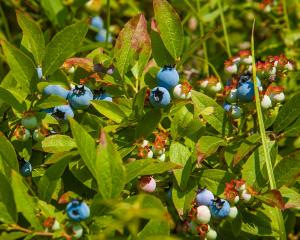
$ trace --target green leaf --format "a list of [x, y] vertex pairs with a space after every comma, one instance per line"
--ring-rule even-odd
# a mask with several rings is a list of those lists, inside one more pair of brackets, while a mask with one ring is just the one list
[[47, 137], [42, 141], [33, 146], [34, 149], [42, 151], [51, 153], [64, 152], [72, 150], [72, 149], [76, 148], [76, 145], [73, 139], [66, 135], [62, 135], [54, 134], [56, 135], [51, 135]]
[[49, 168], [48, 168], [44, 174], [41, 178], [38, 184], [38, 195], [40, 199], [49, 202], [57, 186], [57, 184], [63, 173], [70, 160], [71, 155], [65, 155], [67, 156], [54, 164]]
[[171, 65], [175, 64], [175, 60], [174, 59], [170, 54], [166, 48], [158, 32], [152, 29], [150, 34], [151, 38], [151, 44], [153, 56], [157, 65], [162, 67], [166, 65]]
[[1, 172], [0, 175], [0, 222], [11, 224], [12, 223], [16, 223], [17, 221], [17, 211], [12, 188], [10, 183], [6, 177]]
[[116, 149], [108, 135], [102, 130], [100, 139], [100, 143], [97, 148], [96, 160], [95, 165], [95, 170], [96, 174], [95, 177], [97, 181], [98, 185], [99, 191], [103, 197], [103, 198], [107, 199], [114, 198], [118, 197], [122, 190], [125, 184], [125, 169], [121, 158], [119, 153]]
[[3, 40], [1, 43], [2, 43], [2, 48], [8, 64], [11, 70], [11, 72], [14, 78], [23, 83], [22, 86], [27, 93], [31, 93], [31, 80], [35, 71], [35, 66], [32, 60], [25, 54], [20, 50], [15, 47], [6, 41]]
[[[243, 166], [242, 174], [243, 178], [247, 183], [248, 184], [254, 187], [262, 188], [266, 186], [267, 180], [268, 179], [267, 170], [265, 162], [265, 158], [264, 153], [263, 146], [260, 146], [259, 148], [254, 151]], [[269, 142], [268, 145], [268, 150], [270, 153], [271, 158], [273, 161], [277, 154], [277, 150], [276, 146], [274, 142]]]
[[129, 67], [133, 65], [135, 59], [137, 59], [138, 53], [140, 58], [138, 64], [139, 72], [143, 72], [142, 71], [150, 56], [151, 50], [150, 46], [151, 44], [149, 35], [147, 31], [147, 22], [143, 14], [139, 14], [131, 19], [126, 23], [124, 27], [119, 34], [115, 45], [114, 52], [114, 56], [116, 59], [116, 65], [119, 72], [123, 79], [125, 74], [128, 71]]
[[[0, 88], [0, 100], [4, 101], [5, 102], [17, 111], [20, 112], [22, 112], [26, 110], [26, 104], [24, 101], [20, 100], [21, 98], [17, 93], [13, 92], [10, 90], [5, 89], [1, 87]], [[16, 97], [17, 96], [19, 97]]]
[[279, 189], [282, 195], [285, 200], [285, 209], [294, 208], [299, 208], [300, 206], [300, 194], [296, 191], [292, 189], [285, 187], [287, 186], [283, 186]]
[[142, 231], [140, 231], [137, 238], [141, 240], [151, 236], [151, 237], [159, 235], [166, 237], [169, 236], [170, 232], [170, 228], [169, 224], [165, 221], [153, 219], [151, 219], [145, 226]]
[[172, 122], [171, 123], [171, 134], [174, 139], [196, 133], [201, 127], [202, 129], [202, 125], [199, 119], [194, 119], [194, 117], [192, 113], [185, 107], [187, 106], [182, 106], [175, 114]]
[[159, 32], [162, 40], [165, 46], [173, 58], [176, 60], [180, 57], [183, 49], [183, 28], [180, 19], [178, 15], [170, 4], [165, 0], [154, 0], [153, 5], [155, 17], [158, 27]]
[[237, 151], [234, 156], [233, 163], [235, 167], [247, 154], [248, 154], [256, 147], [258, 146], [260, 139], [260, 135], [258, 134], [253, 134], [245, 139], [237, 150]]
[[62, 65], [65, 60], [74, 54], [76, 50], [83, 40], [87, 32], [88, 28], [87, 24], [80, 22], [71, 25], [66, 27], [55, 35], [51, 41], [46, 47], [43, 68], [45, 77], [46, 76], [51, 74], [57, 70]]
[[19, 171], [19, 166], [15, 150], [13, 146], [10, 142], [11, 141], [7, 140], [5, 136], [0, 133], [0, 146], [1, 146], [0, 150], [0, 154], [2, 158], [2, 160], [6, 162], [8, 166], [16, 171]]
[[136, 94], [133, 103], [132, 108], [136, 118], [139, 119], [141, 119], [143, 115], [144, 105], [146, 95], [147, 91], [147, 87], [144, 87]]
[[95, 100], [91, 101], [92, 104], [97, 111], [102, 114], [109, 119], [110, 119], [116, 122], [116, 123], [120, 123], [126, 119], [127, 117], [126, 115], [120, 107], [116, 104], [112, 102], [106, 101], [102, 101]]
[[211, 155], [217, 151], [220, 146], [224, 146], [226, 143], [224, 139], [219, 137], [213, 136], [203, 136], [198, 140], [197, 145], [197, 151], [207, 157]]
[[69, 104], [68, 103], [64, 98], [55, 95], [51, 95], [37, 102], [35, 106], [39, 108], [39, 109], [43, 109], [52, 108], [57, 106]]
[[188, 181], [192, 168], [192, 164], [189, 160], [191, 154], [188, 148], [185, 146], [177, 142], [172, 142], [169, 153], [170, 161], [181, 165], [185, 168], [181, 169], [177, 169], [173, 171], [178, 184], [181, 188], [185, 188], [186, 185]]
[[300, 157], [298, 152], [296, 153], [285, 157], [275, 166], [274, 171], [274, 175], [276, 182], [277, 189], [284, 185], [288, 186], [293, 184], [299, 177], [300, 175]]
[[78, 148], [78, 151], [83, 160], [88, 168], [92, 175], [96, 178], [95, 164], [96, 158], [96, 154], [95, 147], [96, 147], [94, 139], [93, 139], [81, 125], [74, 120], [73, 119], [69, 119], [73, 136]]
[[17, 209], [17, 211], [23, 215], [31, 225], [31, 226], [37, 230], [43, 230], [43, 228], [38, 218], [37, 217], [38, 212], [39, 214], [39, 209], [37, 208], [38, 204], [38, 199], [32, 196], [28, 193], [29, 189], [27, 185], [23, 182], [23, 178], [16, 172], [12, 170], [12, 177], [11, 184], [14, 194], [14, 198], [16, 203]]
[[28, 233], [18, 232], [12, 232], [6, 233], [8, 232], [3, 232], [0, 237], [0, 240], [10, 240], [25, 239], [24, 237], [28, 236]]
[[68, 16], [68, 12], [65, 6], [63, 5], [61, 0], [41, 0], [41, 5], [50, 21], [51, 21], [53, 25], [58, 26], [63, 26], [66, 21]]
[[23, 32], [23, 37], [27, 39], [29, 43], [29, 49], [33, 55], [35, 60], [38, 65], [41, 65], [44, 56], [45, 50], [45, 42], [43, 34], [38, 24], [29, 17], [18, 11], [17, 16], [18, 23], [21, 28]]
[[300, 93], [298, 93], [292, 97], [288, 102], [283, 105], [278, 114], [273, 126], [275, 132], [280, 132], [283, 130], [296, 120], [300, 114]]
[[228, 134], [230, 129], [229, 130], [228, 118], [226, 113], [224, 109], [214, 100], [208, 96], [202, 93], [194, 91], [192, 91], [192, 100], [194, 104], [195, 111], [195, 115], [198, 116], [199, 113], [214, 129], [215, 129], [220, 133], [223, 135], [227, 135]]
[[129, 163], [125, 165], [126, 171], [126, 183], [127, 183], [139, 176], [159, 174], [165, 172], [169, 170], [182, 168], [182, 166], [181, 165], [170, 162], [161, 162], [160, 160], [150, 159], [140, 159], [142, 160], [137, 160], [133, 162]]
[[216, 195], [219, 195], [223, 193], [225, 188], [225, 183], [230, 182], [233, 178], [234, 180], [234, 176], [233, 174], [222, 170], [216, 169], [207, 169], [200, 172], [200, 174], [199, 183], [201, 187], [206, 187]]
[[136, 128], [136, 138], [147, 138], [148, 136], [152, 134], [152, 133], [156, 128], [160, 121], [162, 117], [162, 113], [160, 109], [151, 109], [151, 110], [147, 112], [139, 122]]
[[244, 232], [248, 233], [255, 236], [278, 236], [278, 229], [274, 229], [273, 225], [272, 227], [272, 222], [274, 215], [270, 213], [272, 212], [272, 209], [273, 208], [269, 207], [265, 209], [268, 210], [268, 215], [267, 213], [260, 210], [250, 212], [248, 211], [242, 211], [243, 221], [241, 230]]

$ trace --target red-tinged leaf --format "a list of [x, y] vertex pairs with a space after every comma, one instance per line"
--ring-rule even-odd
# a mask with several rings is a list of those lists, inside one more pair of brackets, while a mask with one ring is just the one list
[[130, 21], [126, 23], [124, 27], [119, 34], [118, 38], [117, 38], [114, 51], [115, 49], [116, 66], [122, 78], [127, 71], [128, 71], [129, 67], [133, 65], [134, 61], [138, 59], [138, 54], [140, 55], [138, 65], [139, 63], [139, 70], [144, 68], [147, 63], [150, 56], [151, 50], [151, 43], [149, 35], [147, 31], [147, 22], [143, 14], [139, 14], [131, 19]]
[[89, 58], [78, 58], [74, 57], [76, 58], [70, 58], [68, 59], [64, 62], [62, 67], [66, 69], [70, 69], [72, 66], [77, 67], [83, 68], [84, 69], [89, 72], [92, 72], [93, 70], [93, 60]]
[[62, 195], [61, 196], [58, 201], [58, 204], [65, 204], [69, 203], [72, 199], [75, 199], [79, 197], [76, 193], [69, 191], [67, 192]]
[[285, 209], [285, 203], [280, 192], [281, 191], [276, 190], [272, 190], [268, 192], [261, 195], [256, 195], [255, 198], [259, 199], [259, 200], [268, 205], [273, 207], [277, 207], [282, 210]]

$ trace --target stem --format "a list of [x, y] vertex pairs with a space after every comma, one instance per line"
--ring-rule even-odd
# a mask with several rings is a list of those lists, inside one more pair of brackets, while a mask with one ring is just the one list
[[286, 0], [283, 0], [283, 7], [284, 17], [288, 30], [290, 30], [290, 25], [288, 16], [287, 5]]
[[219, 74], [213, 64], [212, 64], [208, 61], [205, 59], [201, 57], [194, 57], [198, 59], [199, 59], [199, 60], [204, 62], [208, 64], [208, 65], [212, 70], [218, 79], [221, 80], [221, 78]]
[[9, 26], [4, 13], [2, 7], [0, 3], [0, 10], [1, 18], [3, 22], [5, 30], [7, 37], [8, 40], [11, 41], [11, 36]]
[[110, 0], [107, 0], [107, 19], [106, 32], [105, 47], [106, 48], [107, 48], [109, 35], [110, 19]]
[[[209, 75], [209, 68], [208, 61], [209, 63], [208, 56], [206, 42], [207, 41], [203, 41], [203, 47], [204, 57], [206, 61], [205, 63], [204, 70], [205, 73], [208, 77]], [[197, 8], [199, 24], [201, 38], [202, 37], [204, 36], [204, 27], [199, 16], [200, 8], [200, 0], [197, 0]]]
[[[255, 19], [253, 23], [251, 42], [252, 63], [252, 67], [253, 77], [255, 96], [255, 100], [258, 119], [259, 126], [262, 142], [265, 160], [269, 180], [271, 189], [276, 189], [276, 183], [275, 178], [273, 172], [273, 168], [270, 155], [268, 148], [268, 141], [266, 135], [261, 106], [260, 104], [260, 100], [257, 81], [256, 76], [255, 51], [254, 53], [254, 33]], [[282, 213], [280, 209], [279, 208], [275, 208], [276, 213], [277, 217], [277, 221], [280, 232], [280, 239], [282, 240], [286, 240], [286, 234], [284, 222]]]
[[220, 13], [221, 19], [224, 35], [225, 40], [226, 44], [227, 53], [230, 58], [232, 56], [230, 48], [229, 40], [227, 32], [226, 23], [224, 16], [223, 10], [221, 2], [221, 0], [217, 0], [218, 6]]

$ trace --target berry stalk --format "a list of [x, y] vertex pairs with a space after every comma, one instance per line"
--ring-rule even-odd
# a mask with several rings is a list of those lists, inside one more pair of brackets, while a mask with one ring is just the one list
[[226, 26], [226, 22], [224, 16], [223, 9], [222, 5], [221, 0], [217, 0], [218, 6], [220, 13], [221, 20], [224, 34], [224, 36], [226, 44], [227, 53], [230, 58], [232, 56], [230, 48], [229, 40]]
[[[271, 190], [276, 189], [276, 183], [273, 171], [273, 168], [270, 155], [268, 148], [268, 141], [266, 135], [261, 106], [260, 104], [260, 100], [256, 75], [256, 65], [255, 61], [254, 42], [254, 34], [255, 18], [254, 20], [252, 30], [251, 42], [252, 62], [252, 75], [254, 84], [255, 100], [259, 126], [262, 142], [267, 170], [269, 182], [270, 182], [270, 186]], [[280, 209], [279, 208], [275, 208], [276, 213], [277, 217], [277, 221], [280, 232], [280, 239], [282, 240], [286, 240], [286, 234], [283, 216]]]

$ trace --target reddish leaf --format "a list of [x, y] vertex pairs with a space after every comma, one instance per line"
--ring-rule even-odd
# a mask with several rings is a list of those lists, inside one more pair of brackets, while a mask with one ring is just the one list
[[285, 204], [281, 194], [280, 191], [276, 190], [272, 190], [268, 192], [260, 195], [256, 195], [255, 198], [259, 199], [259, 200], [268, 205], [273, 207], [277, 207], [281, 209], [281, 210], [285, 209]]
[[69, 203], [72, 199], [75, 199], [79, 197], [76, 193], [69, 191], [67, 192], [62, 195], [61, 196], [58, 201], [58, 204], [65, 204]]

